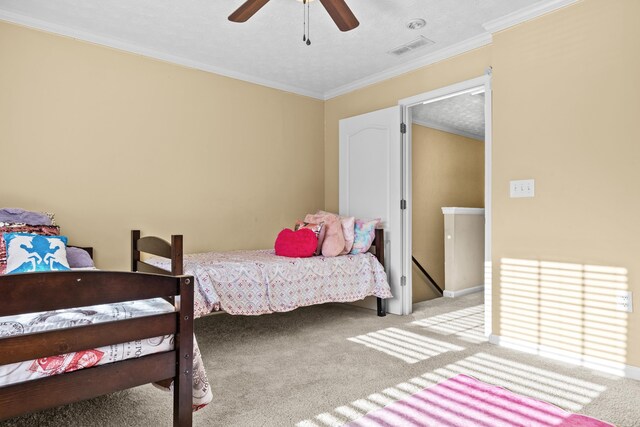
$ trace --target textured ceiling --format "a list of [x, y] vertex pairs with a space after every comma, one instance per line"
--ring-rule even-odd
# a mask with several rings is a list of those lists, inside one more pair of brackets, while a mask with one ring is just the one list
[[[321, 97], [336, 89], [485, 33], [482, 24], [537, 3], [533, 0], [346, 0], [360, 22], [360, 27], [345, 33], [340, 32], [318, 1], [311, 2], [311, 47], [302, 43], [302, 4], [295, 0], [272, 0], [245, 23], [231, 23], [226, 17], [245, 0], [0, 0], [0, 11], [6, 16], [22, 17], [16, 21], [47, 23], [39, 26], [51, 29], [64, 28], [77, 33], [115, 41], [122, 45], [139, 47], [143, 51], [158, 53], [205, 65], [224, 74], [250, 77], [257, 81]], [[411, 41], [421, 34], [435, 43], [400, 57], [387, 54], [389, 50]], [[428, 24], [420, 30], [408, 30], [405, 25], [411, 18], [424, 18]]]
[[485, 97], [484, 94], [471, 95], [472, 94], [465, 94], [427, 104], [424, 104], [412, 107], [412, 119], [419, 124], [477, 139], [484, 140], [485, 129], [484, 108]]

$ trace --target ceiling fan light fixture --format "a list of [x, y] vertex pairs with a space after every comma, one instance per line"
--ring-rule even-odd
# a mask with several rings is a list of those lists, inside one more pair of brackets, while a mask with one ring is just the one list
[[421, 18], [414, 18], [416, 19], [412, 19], [406, 23], [406, 27], [411, 30], [417, 30], [423, 28], [426, 24], [426, 20], [425, 20]]

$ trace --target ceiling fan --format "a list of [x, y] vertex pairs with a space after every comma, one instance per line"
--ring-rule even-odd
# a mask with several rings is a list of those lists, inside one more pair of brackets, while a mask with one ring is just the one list
[[[351, 30], [359, 26], [359, 22], [345, 2], [344, 0], [319, 0], [322, 4], [339, 29], [344, 32]], [[233, 22], [245, 22], [250, 18], [270, 0], [248, 0], [236, 10], [227, 18]], [[307, 0], [306, 3], [311, 0]]]

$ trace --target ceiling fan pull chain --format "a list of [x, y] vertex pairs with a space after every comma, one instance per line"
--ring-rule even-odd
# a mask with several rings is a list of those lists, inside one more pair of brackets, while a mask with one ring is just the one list
[[307, 0], [303, 0], [303, 42], [307, 41], [306, 40], [306, 14], [305, 7]]
[[310, 38], [310, 1], [306, 0], [307, 16], [307, 37], [306, 44], [308, 47], [311, 43]]

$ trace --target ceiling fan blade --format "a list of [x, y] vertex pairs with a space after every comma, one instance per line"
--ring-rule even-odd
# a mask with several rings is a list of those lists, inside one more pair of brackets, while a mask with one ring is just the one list
[[233, 22], [246, 22], [250, 18], [270, 0], [248, 0], [244, 3], [229, 16], [228, 19]]
[[344, 0], [320, 0], [322, 4], [338, 27], [341, 31], [345, 32], [358, 27], [359, 23], [355, 16], [347, 5]]

